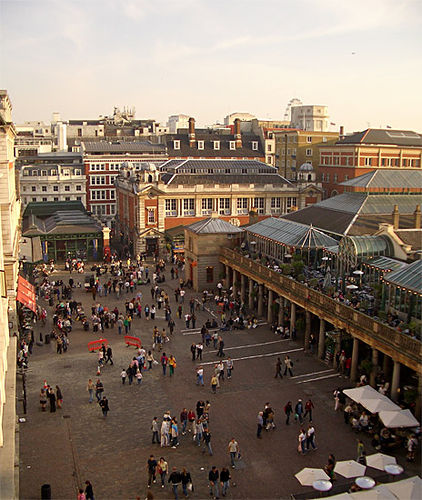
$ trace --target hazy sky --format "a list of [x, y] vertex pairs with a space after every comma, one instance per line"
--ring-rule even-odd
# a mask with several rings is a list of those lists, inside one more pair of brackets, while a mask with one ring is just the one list
[[14, 108], [14, 122], [29, 120], [50, 120], [52, 111], [60, 111], [63, 119], [97, 118], [101, 114], [111, 114], [114, 106], [135, 105], [137, 118], [154, 118], [163, 122], [172, 114], [184, 113], [195, 117], [198, 124], [212, 123], [235, 111], [250, 112], [261, 118], [282, 119], [289, 99], [297, 96], [305, 104], [328, 104], [332, 123], [345, 125], [347, 131], [388, 125], [422, 131], [422, 0], [87, 0], [0, 0], [0, 88], [8, 89]]

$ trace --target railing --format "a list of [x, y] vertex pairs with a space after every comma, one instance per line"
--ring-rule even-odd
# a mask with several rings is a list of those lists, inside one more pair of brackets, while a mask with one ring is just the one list
[[303, 307], [312, 311], [317, 311], [319, 315], [333, 324], [348, 331], [360, 332], [367, 337], [371, 338], [379, 344], [379, 350], [383, 351], [382, 346], [390, 352], [391, 348], [412, 360], [411, 366], [418, 365], [420, 372], [422, 368], [422, 343], [367, 315], [355, 309], [333, 299], [320, 292], [264, 266], [230, 249], [224, 248], [221, 251], [221, 259], [226, 259], [231, 266], [252, 275], [256, 281], [264, 283], [275, 291]]

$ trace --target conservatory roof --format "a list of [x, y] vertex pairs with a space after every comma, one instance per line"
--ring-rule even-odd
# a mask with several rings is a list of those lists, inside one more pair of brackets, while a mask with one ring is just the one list
[[384, 281], [403, 288], [416, 293], [422, 294], [422, 260], [417, 260], [403, 269], [402, 269], [388, 273], [384, 276]]
[[396, 271], [404, 268], [408, 266], [408, 264], [404, 262], [384, 256], [377, 256], [379, 257], [369, 258], [364, 260], [363, 263], [368, 266], [376, 268], [386, 272]]

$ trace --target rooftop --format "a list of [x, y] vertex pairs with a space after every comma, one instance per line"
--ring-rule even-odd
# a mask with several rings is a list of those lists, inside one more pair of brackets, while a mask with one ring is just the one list
[[373, 129], [369, 128], [369, 129], [346, 136], [336, 144], [358, 144], [375, 145], [379, 144], [386, 145], [392, 145], [414, 147], [422, 147], [422, 136], [414, 131], [404, 130], [382, 129]]
[[242, 233], [243, 229], [240, 228], [231, 224], [230, 223], [218, 218], [208, 218], [197, 222], [185, 227], [189, 230], [197, 234], [211, 234], [226, 233], [231, 234]]
[[98, 233], [102, 231], [102, 226], [92, 217], [85, 212], [77, 210], [60, 210], [43, 220], [34, 215], [24, 216], [23, 227], [23, 235], [27, 236], [31, 236], [47, 234], [75, 234]]
[[344, 186], [363, 188], [368, 190], [377, 189], [391, 190], [396, 189], [402, 191], [405, 189], [418, 189], [422, 191], [422, 169], [385, 169], [380, 168], [341, 183]]
[[82, 142], [83, 151], [87, 153], [118, 153], [122, 154], [127, 153], [143, 153], [166, 154], [166, 146], [162, 144], [154, 143], [150, 141], [135, 141], [131, 142], [119, 141], [101, 141], [95, 142], [91, 141]]
[[81, 201], [61, 201], [57, 202], [30, 202], [26, 207], [22, 217], [24, 218], [32, 215], [45, 218], [59, 211], [63, 211], [64, 210], [68, 212], [78, 211], [82, 213], [86, 213], [85, 208]]
[[417, 260], [403, 269], [400, 269], [396, 271], [393, 271], [384, 275], [384, 281], [403, 288], [415, 293], [422, 294], [422, 260]]

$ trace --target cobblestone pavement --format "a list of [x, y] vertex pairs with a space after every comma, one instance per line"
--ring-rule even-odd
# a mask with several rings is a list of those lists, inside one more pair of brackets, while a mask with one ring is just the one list
[[[190, 344], [200, 339], [200, 335], [184, 331], [184, 321], [176, 319], [176, 332], [164, 349], [167, 354], [173, 353], [177, 360], [175, 377], [163, 376], [160, 365], [145, 374], [141, 385], [121, 385], [120, 370], [127, 366], [135, 350], [125, 346], [123, 338], [115, 330], [106, 330], [105, 335], [113, 347], [114, 366], [106, 365], [101, 376], [110, 405], [110, 413], [105, 420], [97, 403], [88, 404], [87, 378], [96, 379], [97, 356], [87, 351], [87, 342], [100, 337], [93, 333], [82, 331], [79, 323], [74, 324], [69, 351], [61, 355], [56, 354], [55, 344], [35, 346], [28, 373], [28, 411], [26, 423], [20, 424], [20, 499], [39, 498], [41, 484], [50, 483], [53, 498], [76, 498], [76, 487], [88, 479], [93, 483], [96, 499], [122, 499], [145, 498], [147, 481], [146, 462], [150, 454], [167, 458], [169, 466], [186, 467], [192, 474], [195, 491], [191, 496], [195, 498], [209, 498], [208, 471], [212, 465], [229, 466], [227, 443], [234, 436], [240, 444], [242, 458], [232, 472], [232, 484], [227, 496], [231, 498], [288, 498], [290, 494], [311, 491], [310, 487], [302, 487], [293, 476], [304, 467], [324, 467], [329, 452], [334, 452], [338, 460], [355, 458], [357, 437], [343, 422], [342, 415], [334, 413], [332, 392], [337, 386], [350, 387], [349, 383], [313, 357], [305, 355], [300, 344], [277, 338], [265, 324], [256, 329], [223, 333], [226, 353], [234, 359], [235, 368], [231, 380], [223, 382], [216, 395], [212, 394], [209, 383], [216, 352], [212, 347], [204, 350], [205, 387], [195, 385], [195, 362], [191, 361]], [[153, 416], [161, 417], [166, 409], [178, 417], [182, 408], [194, 408], [199, 398], [211, 401], [210, 426], [214, 456], [202, 453], [192, 440], [191, 433], [181, 437], [178, 449], [164, 448], [151, 444], [150, 424]], [[304, 456], [297, 454], [298, 424], [284, 425], [283, 408], [286, 402], [312, 397], [315, 406], [314, 417], [318, 449]], [[45, 378], [50, 385], [59, 385], [64, 395], [64, 407], [55, 413], [39, 411], [39, 391]], [[261, 441], [256, 439], [256, 416], [268, 400], [275, 409], [277, 427], [275, 431], [265, 432]], [[158, 310], [158, 316], [155, 322], [139, 319], [134, 320], [131, 334], [141, 338], [146, 348], [151, 348], [151, 333], [155, 323], [160, 329], [166, 326], [163, 316]], [[274, 379], [277, 352], [282, 358], [287, 351], [294, 362], [294, 378]], [[118, 298], [114, 295], [98, 299], [106, 306], [124, 308], [125, 294]], [[93, 301], [92, 296], [81, 289], [75, 289], [74, 298], [82, 301], [88, 314]], [[156, 484], [151, 488], [155, 498], [173, 498], [169, 486], [162, 489]], [[174, 290], [177, 281], [167, 281], [164, 286], [169, 292], [170, 302], [175, 316]], [[141, 287], [145, 303], [151, 302], [150, 287]], [[199, 328], [210, 314], [199, 310], [197, 324]], [[54, 273], [52, 279], [69, 278], [63, 273]], [[45, 331], [50, 331], [51, 315], [49, 307], [49, 321]], [[185, 301], [185, 309], [192, 293], [188, 291]], [[84, 276], [72, 276], [83, 283]], [[17, 411], [22, 415], [21, 403]]]

